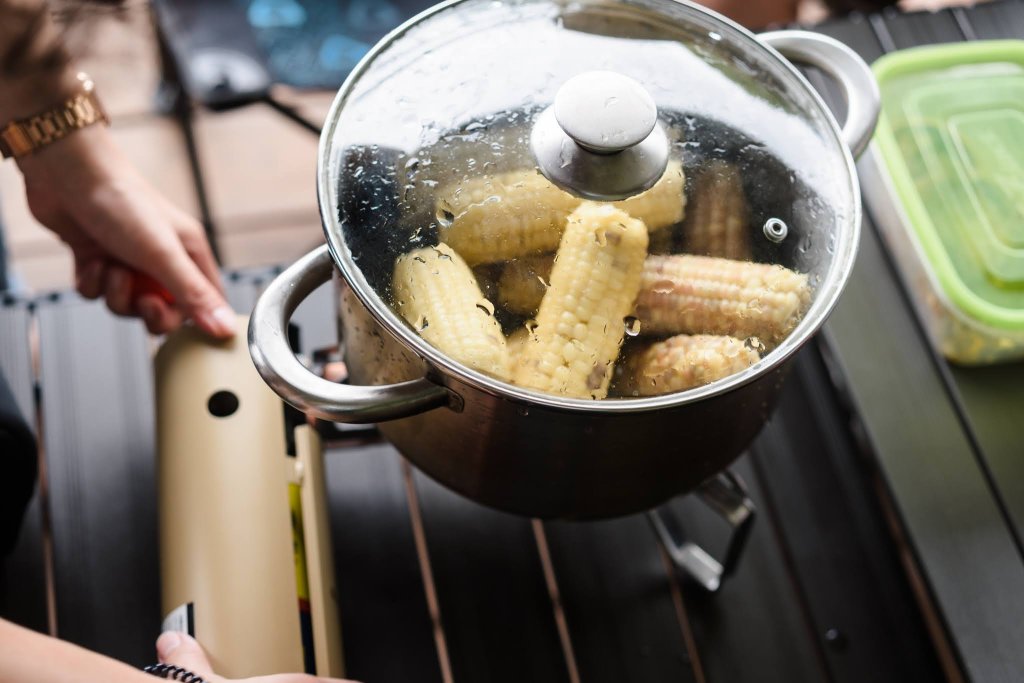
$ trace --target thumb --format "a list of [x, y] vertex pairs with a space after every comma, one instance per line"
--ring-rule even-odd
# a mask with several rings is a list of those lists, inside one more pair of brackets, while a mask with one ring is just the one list
[[207, 279], [195, 262], [189, 257], [183, 248], [174, 249], [172, 257], [158, 264], [157, 269], [153, 274], [172, 293], [176, 305], [184, 315], [192, 319], [203, 332], [215, 338], [230, 338], [237, 332], [237, 317], [215, 285]]
[[208, 680], [212, 679], [214, 675], [208, 658], [199, 643], [187, 634], [169, 631], [162, 634], [158, 639], [156, 645], [160, 663], [181, 667], [198, 676]]

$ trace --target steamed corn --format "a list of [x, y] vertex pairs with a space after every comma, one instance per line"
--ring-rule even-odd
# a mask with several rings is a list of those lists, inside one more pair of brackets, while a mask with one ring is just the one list
[[729, 376], [754, 364], [760, 359], [755, 348], [734, 337], [705, 335], [677, 335], [664, 340], [632, 348], [624, 353], [615, 371], [614, 393], [619, 396], [629, 397], [650, 396], [676, 392], [704, 385]]
[[[471, 265], [516, 259], [522, 256], [556, 250], [558, 246], [567, 216], [581, 204], [582, 200], [558, 188], [536, 171], [518, 171], [468, 180], [442, 194], [436, 209], [441, 222], [440, 237]], [[661, 179], [649, 191], [612, 204], [643, 222], [653, 232], [683, 220], [685, 201], [682, 165], [677, 161], [671, 161]]]
[[511, 375], [514, 377], [516, 373], [516, 369], [521, 362], [528, 345], [536, 341], [536, 337], [532, 330], [525, 326], [521, 326], [506, 337], [506, 344], [510, 361]]
[[493, 315], [493, 306], [483, 296], [471, 269], [448, 245], [442, 243], [434, 247], [418, 249], [399, 257], [396, 262], [393, 277], [393, 294], [399, 313], [424, 339], [455, 360], [473, 368], [507, 380], [510, 373], [509, 357], [500, 325]]
[[657, 183], [649, 190], [624, 200], [613, 202], [612, 205], [633, 217], [642, 220], [650, 232], [655, 232], [682, 221], [685, 213], [686, 197], [684, 191], [684, 176], [681, 161], [669, 161], [664, 173]]
[[751, 260], [751, 247], [749, 227], [749, 212], [740, 175], [735, 166], [723, 161], [716, 160], [710, 162], [696, 178], [693, 196], [685, 223], [682, 228], [683, 250], [687, 253], [725, 258], [742, 261]]
[[602, 399], [606, 396], [614, 362], [618, 354], [625, 332], [624, 318], [629, 315], [638, 292], [649, 236], [644, 223], [609, 205], [584, 203], [570, 215], [551, 274], [550, 286], [540, 305], [534, 330], [513, 371], [513, 382], [542, 391], [574, 397]]
[[[641, 334], [732, 334], [736, 336], [759, 336], [766, 344], [775, 345], [793, 328], [808, 305], [810, 295], [806, 276], [778, 266], [688, 255], [659, 256], [651, 255], [645, 261], [636, 315], [641, 319]], [[545, 291], [544, 283], [550, 276], [552, 255], [525, 258], [507, 265], [497, 283], [498, 299], [511, 313], [528, 316], [537, 311]]]
[[810, 289], [806, 276], [780, 266], [691, 255], [655, 256], [648, 257], [643, 272], [643, 279], [636, 307], [636, 315], [641, 321], [643, 333], [652, 334], [706, 334], [727, 335], [740, 338], [755, 337], [769, 347], [773, 347], [783, 340], [795, 327], [810, 302]]

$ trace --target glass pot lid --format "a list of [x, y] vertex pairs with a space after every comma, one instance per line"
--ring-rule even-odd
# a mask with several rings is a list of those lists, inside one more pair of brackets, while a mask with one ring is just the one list
[[[335, 100], [321, 142], [319, 180], [321, 210], [331, 250], [343, 274], [374, 316], [425, 357], [476, 384], [494, 386], [494, 379], [533, 391], [579, 399], [640, 397], [742, 382], [789, 354], [815, 327], [816, 298], [826, 289], [834, 297], [836, 241], [851, 230], [858, 206], [850, 158], [827, 111], [794, 69], [743, 29], [706, 10], [673, 0], [562, 2], [547, 0], [455, 0], [428, 11], [386, 38], [356, 69]], [[561, 370], [542, 358], [541, 345], [558, 351]], [[522, 379], [538, 373], [550, 375], [543, 383]]]

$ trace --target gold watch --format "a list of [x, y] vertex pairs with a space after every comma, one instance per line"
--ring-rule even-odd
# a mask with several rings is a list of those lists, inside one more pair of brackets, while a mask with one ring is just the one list
[[63, 138], [73, 132], [97, 123], [109, 124], [108, 119], [99, 100], [94, 91], [94, 82], [84, 73], [79, 73], [77, 77], [81, 84], [82, 91], [62, 104], [49, 110], [24, 119], [12, 121], [0, 128], [0, 153], [5, 157], [22, 157]]

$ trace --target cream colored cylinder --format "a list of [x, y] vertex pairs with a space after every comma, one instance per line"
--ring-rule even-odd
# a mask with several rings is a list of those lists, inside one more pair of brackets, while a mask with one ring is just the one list
[[257, 375], [246, 347], [246, 319], [240, 318], [234, 340], [212, 343], [190, 327], [170, 335], [156, 357], [156, 371], [161, 570], [164, 615], [191, 603], [195, 636], [207, 650], [217, 672], [228, 679], [304, 670], [288, 492], [288, 464], [283, 405]]

